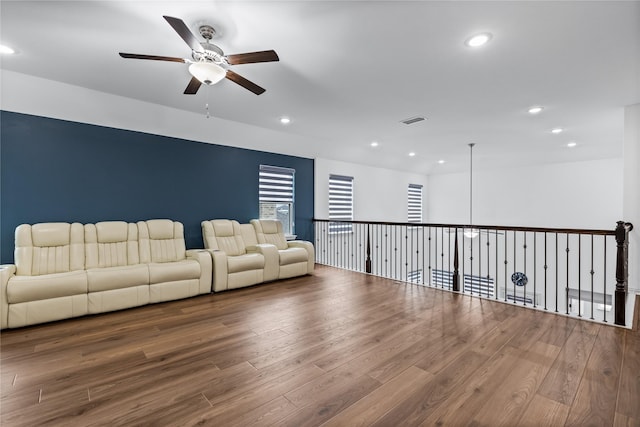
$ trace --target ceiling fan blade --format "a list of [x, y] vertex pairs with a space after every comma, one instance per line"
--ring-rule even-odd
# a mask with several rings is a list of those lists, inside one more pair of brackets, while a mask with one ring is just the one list
[[194, 34], [193, 34], [182, 20], [178, 18], [167, 16], [163, 16], [165, 19], [192, 50], [199, 52], [204, 52], [204, 49]]
[[232, 65], [252, 63], [266, 62], [279, 61], [279, 58], [277, 54], [274, 50], [269, 50], [265, 51], [261, 51], [239, 54], [226, 55], [227, 62]]
[[257, 95], [259, 95], [265, 92], [265, 89], [259, 86], [245, 78], [234, 72], [228, 69], [226, 73], [226, 78], [230, 80], [247, 89]]
[[184, 94], [191, 95], [196, 94], [198, 90], [201, 85], [201, 83], [197, 78], [193, 77], [192, 77], [184, 92]]
[[176, 62], [185, 63], [185, 59], [181, 58], [173, 57], [162, 56], [148, 55], [137, 54], [125, 53], [120, 52], [119, 55], [124, 58], [135, 59], [155, 60], [164, 61]]

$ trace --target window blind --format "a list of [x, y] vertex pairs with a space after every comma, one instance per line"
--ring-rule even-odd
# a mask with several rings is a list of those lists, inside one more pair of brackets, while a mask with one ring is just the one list
[[260, 165], [259, 176], [259, 202], [265, 202], [292, 203], [294, 198], [294, 179], [295, 169], [264, 165]]
[[422, 185], [412, 184], [408, 184], [408, 222], [422, 223], [422, 213], [423, 209], [422, 202]]
[[[353, 177], [330, 174], [329, 179], [329, 220], [336, 220], [349, 221], [353, 220]], [[352, 230], [352, 224], [338, 223], [330, 223], [329, 232], [348, 232]]]

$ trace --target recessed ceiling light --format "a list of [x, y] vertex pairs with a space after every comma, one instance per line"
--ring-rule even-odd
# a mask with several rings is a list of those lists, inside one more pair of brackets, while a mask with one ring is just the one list
[[374, 141], [370, 143], [371, 147], [377, 147], [379, 145], [378, 142]]
[[414, 152], [410, 152], [408, 155], [411, 157], [415, 156], [417, 154]]
[[4, 45], [0, 45], [0, 54], [14, 54], [15, 52], [15, 50], [8, 46]]
[[531, 114], [536, 114], [540, 113], [543, 109], [545, 107], [538, 106], [534, 106], [530, 108], [529, 108], [528, 112]]
[[551, 130], [551, 133], [556, 134], [558, 134], [563, 132], [563, 128], [558, 128], [560, 127], [556, 128], [555, 128]]
[[469, 38], [465, 41], [465, 45], [469, 47], [478, 47], [482, 46], [492, 39], [492, 34], [490, 33], [482, 33], [473, 36]]
[[280, 120], [281, 124], [289, 124], [291, 121], [289, 117], [281, 117]]
[[440, 164], [444, 164], [445, 162], [445, 160], [438, 160], [439, 165]]
[[568, 143], [567, 142], [567, 147], [572, 148], [577, 146], [577, 143], [573, 141], [572, 141]]

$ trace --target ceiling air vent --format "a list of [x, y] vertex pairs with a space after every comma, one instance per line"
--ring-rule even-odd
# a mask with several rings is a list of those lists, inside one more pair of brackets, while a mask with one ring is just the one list
[[426, 120], [425, 119], [424, 117], [417, 116], [409, 118], [400, 121], [403, 123], [407, 125], [413, 124], [422, 121]]

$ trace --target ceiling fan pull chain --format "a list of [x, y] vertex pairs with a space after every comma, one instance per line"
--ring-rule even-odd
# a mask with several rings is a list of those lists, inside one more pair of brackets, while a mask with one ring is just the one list
[[206, 112], [206, 118], [208, 119], [210, 118], [209, 107], [209, 103], [210, 91], [208, 87], [206, 93], [207, 91], [206, 98], [207, 98], [205, 106]]

